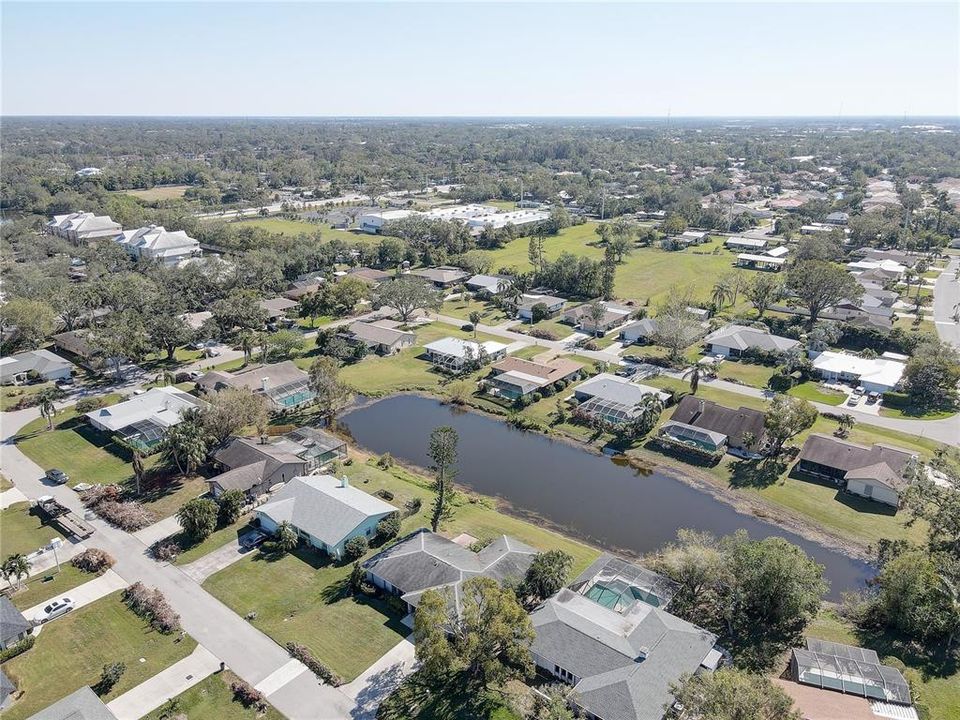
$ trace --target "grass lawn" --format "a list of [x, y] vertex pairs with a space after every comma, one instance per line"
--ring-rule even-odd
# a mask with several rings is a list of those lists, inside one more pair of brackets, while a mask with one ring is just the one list
[[334, 320], [333, 316], [317, 316], [311, 323], [311, 318], [307, 317], [300, 317], [296, 318], [297, 327], [307, 331], [320, 328]]
[[[722, 250], [715, 255], [710, 251], [721, 246], [715, 243], [676, 252], [664, 251], [658, 248], [636, 248], [617, 268], [615, 292], [619, 298], [638, 300], [650, 299], [655, 304], [663, 300], [670, 288], [692, 286], [696, 300], [708, 300], [713, 278], [728, 272], [750, 272], [734, 269], [735, 255]], [[594, 230], [598, 223], [589, 222], [582, 225], [568, 227], [555, 236], [546, 237], [545, 248], [547, 258], [553, 260], [564, 251], [599, 259], [603, 258], [603, 248]], [[524, 272], [531, 269], [528, 257], [528, 238], [521, 238], [508, 243], [504, 248], [489, 252], [494, 270], [515, 266]], [[746, 307], [745, 301], [741, 299], [739, 305]], [[704, 282], [704, 278], [710, 278], [710, 282]]]
[[190, 654], [197, 644], [189, 635], [177, 643], [178, 634], [163, 635], [153, 630], [122, 603], [119, 591], [50, 623], [39, 635], [33, 648], [4, 664], [4, 671], [24, 694], [18, 701], [4, 711], [5, 720], [21, 720], [81, 687], [97, 683], [104, 664], [118, 661], [126, 663], [126, 671], [111, 692], [101, 699], [108, 702]]
[[4, 492], [14, 487], [13, 483], [8, 479], [4, 475], [0, 474], [0, 492]]
[[560, 321], [561, 315], [558, 315], [553, 318], [545, 319], [533, 324], [525, 323], [516, 326], [512, 328], [513, 331], [528, 334], [534, 329], [551, 332], [557, 340], [563, 340], [576, 332], [576, 328], [571, 325]]
[[916, 420], [936, 420], [950, 417], [958, 412], [956, 408], [933, 410], [919, 413], [909, 408], [892, 408], [881, 405], [880, 410], [880, 415], [888, 417], [902, 418]]
[[408, 631], [382, 600], [364, 597], [356, 599], [345, 594], [346, 586], [352, 567], [350, 563], [333, 564], [318, 553], [304, 548], [278, 558], [256, 552], [210, 577], [203, 586], [243, 617], [252, 612], [258, 613], [252, 624], [282, 645], [292, 641], [305, 644], [315, 656], [349, 681], [353, 679], [402, 639]]
[[28, 554], [47, 544], [55, 537], [64, 537], [55, 527], [43, 523], [39, 517], [30, 513], [30, 504], [26, 502], [13, 504], [0, 512], [0, 541], [3, 557], [19, 553]]
[[[62, 562], [60, 571], [56, 572], [55, 568], [47, 573], [40, 574], [26, 583], [26, 587], [11, 597], [12, 601], [17, 608], [24, 610], [35, 606], [55, 596], [59, 596], [74, 588], [98, 577], [96, 574], [88, 573], [78, 569], [68, 562]], [[45, 577], [53, 577], [50, 581], [44, 582]]]
[[169, 360], [165, 351], [148, 355], [144, 359], [139, 365], [148, 373], [153, 372], [158, 373], [165, 369], [173, 371], [178, 367], [201, 360], [204, 356], [202, 351], [191, 350], [185, 346], [176, 348], [174, 354], [174, 358]]
[[183, 198], [186, 191], [192, 186], [186, 185], [161, 185], [149, 189], [129, 190], [120, 191], [124, 194], [129, 195], [148, 202], [176, 199]]
[[895, 657], [902, 661], [910, 671], [908, 680], [917, 684], [921, 702], [929, 708], [931, 720], [960, 720], [960, 671], [955, 663], [940, 657], [924, 657], [917, 654], [915, 648], [905, 641], [883, 632], [857, 628], [842, 618], [832, 609], [825, 607], [806, 630], [806, 636], [842, 643], [868, 647], [876, 650], [881, 659]]
[[529, 360], [548, 351], [548, 349], [537, 345], [530, 345], [510, 354], [513, 357]]
[[37, 394], [42, 391], [53, 386], [53, 382], [44, 382], [30, 385], [10, 385], [0, 386], [0, 412], [6, 412], [14, 410], [21, 399]]
[[776, 371], [775, 367], [752, 363], [741, 362], [723, 362], [718, 369], [718, 375], [720, 379], [727, 380], [762, 389], [767, 387], [770, 378]]
[[230, 685], [240, 679], [227, 669], [226, 671], [209, 676], [191, 688], [172, 699], [159, 708], [144, 717], [143, 720], [171, 720], [180, 716], [195, 720], [222, 720], [227, 717], [233, 720], [284, 720], [284, 716], [268, 704], [266, 712], [261, 714], [253, 708], [245, 708], [241, 703], [234, 701]]
[[[48, 432], [45, 419], [39, 418], [27, 424], [16, 439], [19, 448], [42, 468], [61, 468], [70, 476], [69, 485], [73, 486], [79, 482], [132, 485], [134, 479], [129, 450], [115, 442], [112, 436], [97, 431], [71, 407], [64, 410], [56, 417], [54, 430]], [[160, 462], [160, 454], [156, 453], [143, 459], [147, 477], [141, 501], [159, 519], [173, 514], [184, 502], [203, 493], [207, 488], [200, 477], [185, 478], [170, 476]], [[115, 402], [120, 396], [109, 396], [110, 401]]]
[[277, 217], [269, 217], [267, 218], [243, 219], [234, 221], [241, 227], [245, 226], [260, 228], [274, 234], [281, 235], [297, 236], [301, 234], [312, 235], [319, 232], [324, 240], [340, 239], [352, 244], [370, 242], [370, 237], [362, 234], [340, 229], [333, 229], [322, 223], [316, 223], [300, 220], [293, 220]]
[[180, 545], [183, 550], [176, 560], [174, 564], [185, 565], [223, 546], [251, 529], [249, 522], [252, 516], [244, 515], [236, 523], [218, 529], [203, 541], [199, 543], [195, 543], [183, 533], [173, 536], [172, 540]]
[[787, 394], [813, 402], [837, 406], [842, 404], [846, 400], [847, 396], [843, 393], [823, 386], [815, 382], [808, 381], [791, 387], [787, 392]]
[[487, 325], [498, 325], [510, 319], [504, 312], [491, 303], [473, 299], [466, 301], [459, 299], [445, 301], [439, 314], [454, 317], [469, 323], [469, 316], [471, 312], [479, 312], [483, 315], [482, 324]]
[[[394, 355], [386, 357], [370, 356], [356, 363], [342, 367], [339, 377], [357, 391], [370, 396], [384, 395], [395, 392], [422, 390], [438, 391], [441, 386], [449, 381], [449, 376], [433, 369], [432, 365], [423, 357], [423, 345], [447, 336], [470, 339], [474, 339], [473, 333], [467, 333], [454, 326], [443, 323], [436, 322], [416, 328], [417, 344]], [[480, 332], [476, 336], [477, 341], [496, 340], [501, 339]]]

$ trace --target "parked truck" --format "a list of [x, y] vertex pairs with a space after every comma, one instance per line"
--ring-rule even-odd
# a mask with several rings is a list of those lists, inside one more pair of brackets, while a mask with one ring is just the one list
[[38, 498], [35, 503], [35, 508], [39, 515], [60, 528], [65, 535], [72, 536], [80, 540], [90, 537], [94, 532], [94, 528], [75, 513], [51, 496], [47, 495]]

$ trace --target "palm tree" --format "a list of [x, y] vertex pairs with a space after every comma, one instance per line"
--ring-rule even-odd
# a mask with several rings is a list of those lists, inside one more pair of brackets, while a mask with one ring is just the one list
[[701, 368], [699, 364], [697, 364], [692, 367], [684, 374], [684, 378], [689, 377], [690, 389], [690, 393], [695, 395], [698, 389], [701, 373]]
[[240, 348], [244, 355], [244, 364], [250, 364], [252, 357], [252, 353], [255, 346], [255, 341], [253, 333], [249, 332], [244, 332], [239, 339]]
[[145, 472], [142, 456], [138, 449], [134, 448], [132, 451], [132, 467], [136, 483], [136, 493], [138, 497], [141, 494], [142, 482]]
[[746, 290], [748, 287], [748, 283], [742, 272], [735, 272], [730, 276], [731, 298], [731, 304], [736, 305], [739, 293]]
[[655, 425], [664, 408], [663, 402], [658, 393], [646, 393], [635, 406], [635, 419], [637, 434], [645, 434]]
[[732, 298], [733, 292], [729, 282], [726, 278], [720, 278], [714, 285], [712, 290], [711, 299], [718, 311], [722, 310], [724, 304], [728, 299]]
[[8, 557], [0, 567], [0, 571], [9, 584], [11, 578], [15, 578], [17, 587], [22, 587], [22, 578], [29, 575], [31, 563], [21, 552]]
[[38, 400], [39, 411], [42, 417], [46, 419], [48, 430], [53, 430], [53, 418], [56, 416], [57, 412], [54, 402], [57, 396], [57, 392], [55, 388], [48, 388], [39, 393]]
[[174, 384], [175, 378], [173, 374], [168, 370], [162, 370], [155, 378], [155, 382], [162, 385], [167, 386]]
[[478, 311], [471, 311], [468, 316], [473, 328], [474, 337], [477, 338], [477, 328], [482, 318], [482, 314]]
[[837, 433], [838, 437], [844, 438], [848, 436], [850, 431], [856, 423], [855, 419], [852, 415], [845, 413], [840, 416], [838, 420], [838, 426]]

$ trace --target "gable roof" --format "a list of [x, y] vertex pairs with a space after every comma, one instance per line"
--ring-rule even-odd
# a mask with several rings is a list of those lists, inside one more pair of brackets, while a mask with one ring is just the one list
[[764, 330], [736, 324], [729, 324], [707, 335], [705, 339], [706, 343], [739, 350], [744, 350], [751, 348], [762, 350], [783, 352], [799, 345], [799, 341], [792, 339], [771, 334]]
[[445, 266], [440, 267], [426, 268], [410, 271], [411, 275], [426, 279], [432, 282], [445, 284], [455, 282], [467, 277], [469, 275], [460, 268]]
[[416, 337], [414, 332], [400, 330], [379, 322], [370, 322], [356, 321], [349, 326], [349, 334], [356, 339], [370, 344], [392, 346], [399, 342], [406, 340], [415, 343]]
[[13, 604], [6, 595], [0, 595], [0, 641], [5, 643], [31, 628], [31, 624]]
[[115, 716], [93, 691], [89, 686], [84, 686], [28, 718], [28, 720], [118, 720]]
[[729, 440], [730, 446], [743, 447], [743, 438], [746, 433], [751, 433], [755, 439], [754, 445], [758, 445], [765, 433], [764, 414], [757, 410], [741, 407], [735, 410], [692, 395], [686, 395], [680, 401], [674, 411], [671, 420], [725, 435]]
[[0, 359], [0, 379], [31, 371], [35, 371], [41, 374], [51, 373], [74, 368], [73, 364], [67, 360], [45, 349], [36, 350], [19, 353]]
[[299, 428], [279, 437], [272, 437], [266, 444], [254, 438], [237, 437], [214, 454], [215, 460], [230, 470], [210, 479], [225, 490], [231, 489], [248, 490], [264, 479], [271, 479], [283, 466], [294, 465], [297, 473], [313, 457], [345, 446], [346, 442], [317, 428]]
[[259, 507], [257, 512], [268, 516], [278, 524], [285, 521], [330, 546], [336, 546], [364, 521], [372, 517], [385, 516], [397, 510], [394, 506], [349, 484], [343, 486], [342, 481], [330, 475], [315, 475], [294, 478], [279, 490], [271, 501]]
[[[886, 482], [896, 482], [892, 487], [896, 488], [905, 487], [906, 481], [902, 477], [912, 459], [916, 455], [904, 449], [880, 444], [875, 444], [869, 447], [816, 433], [809, 436], [803, 446], [798, 459], [844, 471], [849, 479], [882, 479]], [[886, 470], [895, 474], [898, 480], [894, 481]], [[886, 466], [885, 470], [880, 465]]]
[[566, 377], [582, 369], [582, 365], [572, 360], [558, 357], [546, 362], [537, 362], [511, 356], [507, 356], [491, 366], [493, 370], [503, 373], [515, 372], [530, 376], [539, 380], [544, 384], [550, 383]]

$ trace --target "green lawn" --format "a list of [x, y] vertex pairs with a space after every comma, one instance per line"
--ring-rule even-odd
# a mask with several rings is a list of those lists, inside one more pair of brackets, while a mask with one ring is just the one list
[[[260, 228], [274, 234], [281, 235], [297, 236], [301, 234], [312, 235], [319, 232], [324, 240], [340, 239], [352, 244], [370, 242], [370, 236], [341, 229], [334, 229], [325, 224], [298, 220], [293, 220], [277, 217], [269, 217], [267, 218], [244, 219], [235, 221], [238, 227], [246, 226]], [[226, 219], [230, 219], [228, 214]]]
[[0, 386], [0, 412], [6, 412], [14, 410], [21, 399], [35, 395], [44, 390], [53, 386], [53, 382], [44, 382], [30, 385], [8, 385]]
[[[55, 596], [59, 596], [76, 587], [96, 578], [97, 575], [81, 571], [67, 561], [61, 563], [61, 568], [59, 572], [54, 568], [46, 573], [39, 574], [26, 583], [26, 588], [13, 595], [11, 599], [16, 607], [23, 610], [33, 607]], [[52, 577], [50, 581], [44, 582], [46, 577]]]
[[241, 516], [236, 523], [218, 529], [203, 541], [199, 543], [195, 543], [183, 533], [173, 536], [172, 540], [179, 544], [183, 550], [176, 560], [174, 564], [185, 565], [223, 546], [232, 540], [247, 532], [251, 527], [249, 523], [251, 515]]
[[123, 604], [117, 592], [73, 612], [47, 625], [39, 635], [32, 649], [4, 664], [4, 671], [24, 694], [16, 703], [4, 711], [4, 720], [21, 720], [83, 686], [96, 684], [105, 664], [118, 661], [126, 664], [126, 671], [113, 689], [103, 699], [108, 702], [190, 654], [197, 643], [188, 636], [178, 643], [179, 634], [163, 635], [153, 630]]
[[916, 683], [915, 689], [919, 690], [920, 701], [928, 707], [930, 720], [960, 720], [960, 672], [955, 664], [938, 657], [925, 657], [917, 654], [918, 647], [884, 632], [859, 629], [842, 618], [832, 608], [824, 608], [806, 631], [807, 636], [845, 644], [868, 647], [875, 650], [881, 658], [896, 657], [907, 665], [910, 683]]
[[124, 194], [129, 195], [148, 202], [176, 199], [182, 198], [191, 185], [161, 185], [148, 189], [118, 191]]
[[[27, 424], [16, 438], [17, 445], [25, 455], [45, 469], [56, 468], [62, 469], [70, 476], [69, 485], [73, 486], [78, 482], [133, 485], [134, 477], [129, 451], [118, 443], [108, 434], [97, 431], [82, 416], [78, 416], [74, 408], [70, 407], [56, 415], [54, 430], [46, 430], [46, 420], [39, 418]], [[207, 488], [200, 477], [184, 478], [172, 475], [161, 463], [161, 455], [157, 453], [144, 458], [147, 479], [140, 500], [159, 519], [173, 514], [184, 502], [203, 493]], [[119, 395], [108, 396], [108, 403], [118, 401]]]
[[[344, 367], [340, 373], [340, 378], [359, 392], [372, 396], [376, 396], [405, 391], [437, 391], [450, 379], [448, 375], [433, 369], [432, 365], [422, 357], [424, 345], [447, 336], [474, 339], [473, 333], [467, 333], [454, 326], [443, 323], [436, 322], [416, 328], [417, 344], [394, 355], [386, 357], [370, 356], [358, 362]], [[493, 340], [500, 341], [502, 339], [479, 332], [475, 338], [479, 341]]]
[[481, 323], [485, 325], [498, 325], [510, 319], [508, 315], [491, 303], [473, 299], [467, 301], [460, 299], [445, 301], [439, 314], [458, 318], [468, 324], [470, 312], [480, 312], [483, 317]]
[[847, 396], [843, 393], [823, 386], [815, 382], [809, 381], [794, 386], [787, 391], [787, 394], [813, 402], [837, 406], [842, 404], [846, 400]]
[[[663, 251], [658, 248], [636, 248], [617, 269], [615, 292], [619, 298], [639, 300], [651, 299], [653, 304], [660, 302], [671, 288], [692, 286], [696, 300], [708, 300], [714, 278], [728, 272], [741, 272], [749, 275], [749, 271], [734, 270], [735, 256], [723, 250], [714, 255], [711, 251], [721, 246], [714, 242], [699, 247], [676, 252]], [[566, 228], [557, 235], [545, 239], [546, 257], [552, 260], [565, 251], [598, 259], [603, 257], [603, 248], [595, 231], [597, 223], [589, 222], [582, 225]], [[524, 272], [531, 269], [528, 257], [528, 238], [520, 238], [509, 243], [504, 247], [489, 253], [494, 271], [514, 266]], [[738, 307], [746, 307], [745, 299], [739, 298]]]
[[305, 645], [320, 660], [328, 665], [348, 681], [353, 679], [402, 639], [408, 631], [381, 600], [363, 597], [356, 599], [347, 595], [345, 589], [351, 570], [351, 563], [339, 565], [329, 562], [318, 553], [303, 549], [276, 559], [256, 552], [210, 577], [203, 586], [241, 616], [256, 612], [252, 624], [282, 645], [294, 641]]
[[230, 685], [240, 679], [227, 669], [226, 671], [209, 676], [143, 718], [143, 720], [172, 720], [182, 716], [190, 720], [223, 720], [227, 718], [234, 720], [284, 720], [284, 716], [268, 704], [265, 713], [258, 713], [255, 708], [246, 708], [240, 703], [234, 700]]
[[166, 351], [151, 354], [146, 356], [140, 365], [146, 372], [160, 374], [164, 369], [174, 373], [178, 367], [198, 361], [204, 357], [203, 351], [192, 350], [184, 346], [175, 349], [173, 360], [168, 359]]
[[558, 315], [552, 318], [546, 319], [534, 324], [524, 323], [511, 328], [515, 331], [528, 334], [534, 329], [551, 332], [557, 340], [563, 340], [576, 332], [576, 328], [569, 324], [561, 322], [562, 315]]
[[0, 492], [4, 492], [14, 487], [13, 483], [7, 478], [4, 475], [0, 474]]
[[920, 413], [914, 411], [909, 408], [894, 408], [881, 406], [880, 413], [882, 416], [889, 417], [902, 418], [914, 420], [935, 420], [947, 418], [957, 413], [955, 408], [948, 409], [930, 410]]
[[0, 544], [3, 557], [19, 553], [28, 554], [47, 544], [55, 537], [64, 537], [55, 527], [43, 523], [39, 517], [30, 513], [30, 505], [27, 501], [9, 506], [0, 512]]
[[776, 371], [775, 367], [740, 361], [738, 362], [723, 362], [718, 369], [718, 377], [723, 380], [728, 380], [761, 389], [766, 388], [770, 378]]

